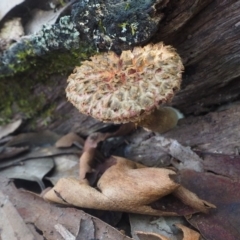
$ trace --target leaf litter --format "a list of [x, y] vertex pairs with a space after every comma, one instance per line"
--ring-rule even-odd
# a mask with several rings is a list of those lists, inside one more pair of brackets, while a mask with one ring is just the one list
[[1, 170], [0, 175], [1, 173], [1, 177], [6, 177], [12, 179], [22, 179], [37, 182], [42, 190], [44, 190], [45, 186], [42, 180], [45, 175], [54, 167], [54, 163], [52, 158], [50, 157], [48, 157], [43, 158], [39, 158], [25, 161], [22, 165], [14, 166]]
[[[32, 172], [25, 175], [25, 179], [38, 181], [43, 188], [42, 179], [53, 166], [44, 166], [44, 162], [50, 163], [49, 157], [55, 158], [55, 165], [58, 158], [63, 158], [55, 171], [55, 182], [60, 179], [53, 189], [44, 194], [44, 198], [56, 202], [94, 209], [102, 209], [116, 211], [136, 212], [142, 214], [151, 214], [159, 216], [164, 215], [174, 216], [183, 215], [167, 209], [156, 209], [148, 205], [154, 202], [158, 199], [171, 193], [181, 200], [189, 205], [190, 209], [183, 211], [185, 215], [194, 213], [200, 211], [207, 212], [209, 207], [214, 207], [214, 206], [198, 198], [197, 196], [173, 181], [169, 175], [176, 175], [172, 169], [149, 168], [141, 164], [135, 163], [127, 159], [113, 156], [106, 161], [97, 148], [100, 143], [109, 138], [127, 134], [135, 128], [133, 125], [122, 125], [119, 129], [113, 132], [97, 132], [90, 134], [85, 141], [74, 133], [70, 133], [62, 137], [50, 132], [19, 134], [8, 142], [5, 146], [28, 146], [31, 151], [20, 158], [15, 157], [9, 166], [25, 162], [24, 166], [17, 166], [6, 168], [6, 160], [3, 172], [11, 178], [24, 178], [24, 172]], [[62, 177], [64, 176], [69, 177], [69, 172], [63, 173], [66, 167], [59, 171], [69, 155], [55, 156], [62, 153], [63, 154], [75, 153], [72, 165], [67, 169], [74, 172], [73, 176], [76, 180]], [[94, 189], [91, 185], [93, 181], [89, 181], [89, 173], [95, 175], [95, 179], [98, 178], [98, 190]], [[68, 230], [60, 225], [54, 229], [62, 235], [69, 234]], [[76, 179], [77, 169], [76, 153], [80, 155], [79, 174], [79, 178]], [[157, 179], [161, 179], [162, 186], [159, 186], [159, 182], [149, 181], [150, 178]], [[79, 149], [78, 152], [67, 152], [71, 149]], [[36, 161], [40, 156], [45, 160], [41, 161]], [[40, 170], [34, 173], [33, 168]], [[54, 197], [52, 200], [51, 192]], [[97, 159], [97, 163], [93, 164]], [[45, 170], [41, 169], [41, 165]], [[153, 174], [157, 174], [155, 178]], [[60, 189], [57, 188], [60, 184]], [[137, 184], [140, 187], [136, 188]]]
[[[38, 133], [32, 133], [16, 134], [21, 126], [21, 120], [1, 127], [0, 132], [1, 139], [0, 146], [0, 162], [1, 176], [6, 174], [8, 178], [23, 178], [38, 182], [44, 189], [45, 179], [50, 180], [55, 185], [52, 189], [58, 188], [58, 182], [65, 181], [69, 184], [65, 186], [63, 193], [58, 189], [54, 194], [57, 202], [76, 204], [79, 208], [79, 196], [83, 193], [92, 209], [102, 204], [108, 210], [129, 211], [133, 210], [141, 215], [129, 214], [131, 231], [133, 239], [152, 239], [189, 239], [176, 228], [179, 223], [196, 230], [206, 239], [239, 239], [240, 234], [238, 230], [239, 222], [239, 182], [240, 160], [238, 155], [218, 154], [206, 151], [192, 151], [190, 147], [185, 147], [176, 140], [146, 132], [146, 138], [140, 141], [126, 146], [125, 157], [131, 154], [132, 149], [137, 149], [142, 153], [157, 143], [159, 155], [166, 156], [165, 168], [155, 168], [151, 157], [142, 154], [140, 162], [132, 162], [127, 159], [114, 156], [107, 158], [101, 151], [102, 142], [111, 146], [109, 139], [119, 136], [125, 136], [132, 131], [136, 132], [135, 126], [122, 127], [117, 131], [110, 131], [109, 126], [103, 131], [91, 133], [86, 139], [72, 133], [62, 136], [49, 131]], [[171, 184], [175, 184], [175, 190], [163, 197], [157, 201], [149, 202], [145, 195], [140, 195], [144, 201], [137, 202], [135, 195], [139, 196], [136, 186], [140, 186], [141, 194], [147, 186], [153, 178], [152, 171], [147, 179], [141, 179], [139, 172], [149, 171], [157, 169], [167, 173], [165, 177]], [[70, 227], [58, 221], [55, 225], [51, 227], [51, 231], [55, 231], [58, 237], [63, 236], [66, 240], [68, 235], [77, 239], [85, 239], [96, 237], [96, 229], [89, 232], [95, 225], [91, 222], [85, 223], [81, 220], [76, 231], [72, 231]], [[5, 212], [1, 212], [2, 216], [7, 216], [9, 223], [16, 221], [26, 223], [25, 227], [21, 225], [23, 231], [31, 232], [37, 239], [42, 239], [42, 234], [36, 233], [36, 228], [44, 232], [47, 226], [43, 225], [39, 228], [25, 220], [21, 214], [21, 208], [15, 208], [14, 199], [10, 209]], [[148, 211], [165, 213], [162, 215], [175, 215], [168, 217], [163, 216], [149, 217], [141, 209], [147, 204]], [[6, 223], [1, 221], [1, 225], [5, 230], [8, 238], [16, 231], [21, 234], [19, 225], [14, 229], [6, 228]], [[89, 198], [87, 190], [85, 195], [81, 186], [102, 196], [96, 199]], [[13, 195], [21, 194], [31, 196], [36, 199], [36, 195], [15, 189]], [[1, 199], [10, 199], [1, 184]], [[117, 186], [122, 180], [131, 182], [121, 187]], [[73, 195], [71, 191], [76, 191], [80, 194], [72, 199]], [[125, 199], [130, 200], [132, 205], [124, 204]], [[119, 234], [120, 238], [115, 239], [131, 239]], [[38, 197], [41, 201], [38, 205], [48, 204]], [[142, 222], [141, 228], [136, 228], [136, 224]], [[90, 226], [87, 232], [83, 233], [87, 225]], [[102, 197], [108, 201], [99, 203]], [[52, 191], [45, 192], [45, 197]], [[105, 192], [110, 195], [104, 195], [100, 192]], [[51, 170], [54, 162], [55, 169]], [[52, 162], [51, 167], [46, 164]], [[207, 215], [200, 212], [209, 212]], [[36, 209], [34, 201], [32, 206]], [[51, 239], [50, 234], [46, 239]], [[185, 220], [178, 216], [184, 216]], [[69, 195], [65, 196], [68, 190]], [[49, 206], [58, 207], [51, 204]], [[155, 228], [150, 227], [155, 224]], [[16, 213], [21, 215], [17, 217]]]
[[1, 185], [0, 196], [0, 204], [1, 206], [0, 211], [1, 219], [0, 217], [1, 235], [1, 239], [9, 239], [13, 240], [22, 239], [34, 239], [34, 237], [17, 210], [14, 205], [8, 197], [8, 196], [3, 193], [2, 191], [2, 187]]
[[[104, 239], [128, 240], [132, 239], [120, 233], [119, 231], [100, 220], [88, 214], [81, 210], [74, 208], [61, 208], [54, 205], [46, 202], [39, 196], [35, 194], [21, 190], [16, 189], [7, 179], [0, 178], [0, 189], [4, 195], [4, 199], [6, 199], [13, 205], [24, 222], [23, 225], [30, 224], [33, 226], [32, 230], [36, 235], [36, 232], [41, 232], [44, 238], [49, 240], [64, 239], [59, 232], [59, 226], [71, 233], [77, 240], [79, 235], [81, 236], [82, 231], [81, 224], [87, 224], [94, 227], [93, 232], [94, 239]], [[22, 226], [16, 225], [14, 229], [14, 233], [20, 233], [24, 227]], [[13, 218], [15, 213], [8, 213], [8, 218], [5, 219]], [[28, 238], [24, 237], [20, 239], [36, 239], [34, 238]], [[16, 238], [4, 238], [7, 239], [18, 239]], [[7, 202], [4, 200], [3, 205]]]
[[0, 126], [0, 139], [12, 133], [18, 129], [22, 123], [22, 120], [20, 119], [15, 121], [14, 121], [11, 123], [7, 124], [3, 126]]
[[[3, 158], [0, 166], [3, 170], [1, 176], [6, 175], [10, 178], [23, 178], [40, 183], [41, 187], [43, 178], [51, 180], [55, 186], [43, 196], [47, 199], [61, 203], [86, 208], [140, 213], [142, 215], [135, 214], [136, 218], [130, 220], [133, 233], [132, 234], [135, 239], [169, 239], [198, 239], [199, 235], [191, 232], [184, 227], [180, 227], [185, 234], [176, 235], [176, 229], [169, 235], [158, 230], [165, 227], [162, 223], [156, 230], [148, 229], [149, 220], [144, 224], [146, 228], [141, 233], [134, 227], [134, 223], [137, 219], [153, 213], [168, 222], [172, 229], [181, 222], [186, 226], [190, 223], [207, 239], [217, 238], [222, 239], [238, 239], [239, 233], [236, 229], [238, 225], [238, 202], [240, 197], [236, 193], [238, 188], [239, 170], [239, 157], [203, 152], [194, 153], [189, 147], [184, 147], [175, 140], [158, 136], [151, 136], [141, 143], [143, 147], [151, 146], [151, 141], [158, 141], [160, 150], [170, 156], [169, 164], [179, 170], [175, 172], [172, 167], [168, 168], [150, 168], [142, 164], [134, 162], [124, 158], [113, 156], [107, 159], [99, 150], [99, 145], [107, 139], [131, 132], [135, 127], [131, 126], [128, 130], [123, 127], [114, 132], [96, 132], [89, 135], [86, 140], [74, 133], [70, 133], [62, 137], [50, 132], [20, 134], [12, 138], [2, 146], [2, 150], [18, 148], [26, 148], [27, 151]], [[65, 239], [78, 236], [80, 231], [72, 233], [64, 224], [57, 223], [51, 228]], [[166, 182], [171, 185], [166, 185], [164, 191], [159, 191], [157, 197], [162, 199], [156, 201], [156, 194], [149, 186], [155, 188], [152, 179], [163, 179], [157, 184], [157, 188]], [[164, 215], [177, 216], [184, 216], [189, 223], [180, 221], [171, 222], [172, 217], [165, 218]], [[44, 177], [53, 167], [53, 161], [56, 169], [49, 175]], [[43, 164], [49, 162], [51, 158], [52, 165], [47, 167]], [[154, 170], [161, 174], [154, 177]], [[94, 236], [94, 232], [85, 235], [90, 237]], [[208, 212], [212, 209], [207, 215], [198, 212]], [[232, 218], [223, 219], [226, 215]], [[234, 213], [232, 209], [234, 201]], [[143, 177], [146, 172], [146, 178]], [[224, 194], [222, 189], [224, 185]], [[191, 238], [187, 238], [188, 234]]]
[[182, 233], [175, 226], [174, 228], [174, 224], [179, 223], [186, 225], [188, 225], [187, 221], [183, 218], [177, 217], [166, 217], [168, 218], [162, 217], [155, 217], [143, 215], [134, 214], [130, 214], [129, 216], [130, 220], [132, 237], [138, 240], [139, 238], [137, 234], [137, 232], [153, 233], [157, 233], [163, 235], [167, 238], [173, 240], [178, 240], [182, 239]]
[[[175, 227], [179, 229], [183, 234], [182, 240], [199, 240], [200, 238], [200, 234], [197, 232], [179, 223], [178, 223], [174, 225], [176, 226]], [[137, 231], [136, 233], [139, 239], [140, 240], [170, 240], [173, 238], [169, 238], [164, 235], [155, 233], [151, 233], [147, 232]]]
[[240, 174], [239, 167], [240, 156], [232, 156], [219, 154], [203, 153], [204, 164], [205, 172], [199, 173], [190, 170], [180, 171], [178, 178], [179, 182], [205, 199], [214, 203], [218, 207], [213, 210], [211, 214], [204, 216], [196, 214], [189, 218], [188, 221], [199, 230], [202, 235], [205, 239], [240, 239], [240, 234], [239, 227], [240, 223], [239, 219], [240, 207], [240, 195], [238, 190], [240, 186], [238, 174]]

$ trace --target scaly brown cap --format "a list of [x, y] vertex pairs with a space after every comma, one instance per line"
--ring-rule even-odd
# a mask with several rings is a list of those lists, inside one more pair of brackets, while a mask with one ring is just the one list
[[105, 122], [123, 123], [130, 122], [138, 122], [153, 111], [157, 106], [171, 101], [176, 91], [180, 89], [180, 85], [182, 76], [183, 66], [180, 56], [176, 52], [171, 46], [165, 46], [162, 42], [154, 45], [151, 44], [144, 47], [136, 47], [131, 51], [125, 51], [119, 56], [112, 52], [105, 53], [91, 57], [91, 61], [84, 61], [80, 67], [76, 67], [73, 74], [69, 75], [66, 91], [67, 97], [70, 102], [83, 113]]

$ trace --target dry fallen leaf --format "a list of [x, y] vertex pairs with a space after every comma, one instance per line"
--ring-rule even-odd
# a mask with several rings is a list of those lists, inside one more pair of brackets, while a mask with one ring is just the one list
[[91, 220], [87, 221], [83, 219], [81, 219], [80, 225], [79, 232], [77, 236], [77, 240], [83, 240], [90, 239], [94, 239], [95, 231], [94, 222]]
[[[190, 147], [186, 147], [182, 145], [177, 141], [173, 139], [162, 137], [164, 136], [154, 136], [142, 142], [138, 142], [134, 144], [129, 144], [126, 148], [125, 153], [126, 157], [131, 156], [133, 160], [140, 162], [146, 165], [154, 166], [159, 165], [158, 161], [162, 161], [161, 159], [167, 155], [169, 155], [173, 157], [173, 161], [169, 162], [173, 164], [178, 170], [185, 169], [192, 169], [196, 171], [203, 171], [203, 161], [196, 153], [192, 151]], [[175, 161], [176, 158], [179, 161]], [[151, 153], [151, 156], [148, 154]]]
[[[98, 182], [99, 191], [92, 187], [84, 180], [80, 181], [73, 179], [60, 179], [54, 188], [45, 194], [45, 199], [65, 204], [73, 204], [71, 205], [95, 209], [122, 211], [127, 211], [145, 214], [151, 214], [162, 215], [164, 212], [153, 209], [147, 205], [161, 197], [170, 193], [178, 187], [169, 177], [169, 174], [174, 174], [173, 171], [165, 169], [151, 169], [122, 158], [117, 157], [113, 157], [108, 160], [109, 162], [117, 163], [106, 170]], [[149, 182], [149, 175], [154, 180]], [[177, 215], [174, 213], [164, 213], [170, 215]]]
[[[76, 237], [74, 239], [82, 239], [77, 237], [82, 235], [82, 233], [86, 230], [81, 227], [82, 221], [85, 221], [84, 225], [89, 225], [94, 227], [93, 232], [93, 239], [103, 239], [126, 240], [132, 239], [120, 233], [119, 231], [95, 217], [91, 216], [84, 212], [80, 210], [72, 208], [60, 208], [46, 202], [38, 196], [29, 192], [17, 190], [7, 179], [0, 178], [0, 191], [2, 191], [5, 200], [11, 201], [13, 206], [14, 206], [25, 223], [28, 223], [28, 227], [34, 226], [35, 232], [37, 228], [37, 231], [46, 239], [51, 240], [62, 239], [60, 233], [56, 230], [56, 226], [59, 226], [59, 224], [66, 230]], [[0, 223], [3, 219], [6, 224], [8, 219], [9, 219], [9, 229], [12, 225], [13, 227], [14, 219], [2, 218], [3, 215], [1, 213]], [[28, 239], [26, 235], [19, 239]], [[13, 240], [16, 238], [8, 238], [3, 240]], [[15, 229], [19, 225], [14, 225]], [[18, 231], [24, 230], [24, 227]], [[0, 211], [4, 210], [0, 207]], [[37, 238], [29, 238], [32, 239], [39, 239]], [[63, 232], [67, 232], [63, 230]]]
[[[240, 213], [240, 191], [239, 193], [240, 184], [238, 180], [234, 180], [229, 177], [222, 176], [219, 174], [208, 173], [208, 172], [201, 173], [190, 170], [185, 170], [180, 172], [179, 181], [185, 186], [192, 191], [196, 192], [198, 196], [207, 200], [215, 204], [217, 208], [211, 211], [211, 214], [205, 215], [201, 214], [197, 214], [192, 216], [188, 218], [189, 223], [199, 230], [202, 236], [206, 239], [230, 240], [234, 240], [239, 239], [240, 233], [239, 229], [240, 223], [239, 215]], [[239, 163], [239, 157], [234, 159], [229, 156], [228, 161], [232, 167], [233, 171], [237, 171], [234, 168], [234, 161], [238, 167]], [[217, 169], [219, 168], [218, 164], [223, 164], [223, 161], [218, 163], [218, 158], [215, 158], [215, 164]], [[229, 172], [230, 169], [227, 163], [227, 159], [225, 159], [225, 165]], [[215, 171], [217, 173], [216, 168]]]
[[[3, 126], [0, 126], [0, 139], [12, 133], [16, 130], [18, 129], [22, 122], [22, 120], [20, 119], [18, 120], [17, 120], [13, 122]], [[0, 7], [1, 10], [1, 6]], [[1, 2], [0, 4], [1, 5]]]
[[183, 240], [199, 240], [200, 238], [200, 234], [197, 232], [179, 223], [180, 224], [175, 224], [175, 225], [177, 228], [182, 230], [183, 234]]
[[137, 237], [138, 235], [139, 240], [170, 240], [170, 239], [160, 234], [155, 233], [145, 232], [138, 231], [137, 233], [136, 231]]
[[8, 146], [25, 146], [34, 147], [47, 146], [51, 146], [55, 144], [55, 143], [60, 137], [59, 135], [53, 132], [48, 130], [45, 130], [41, 132], [26, 133], [22, 133], [15, 136], [5, 145]]
[[74, 235], [66, 229], [63, 225], [59, 224], [56, 224], [54, 227], [58, 233], [62, 236], [64, 240], [74, 240], [76, 239]]
[[96, 149], [99, 142], [104, 141], [109, 135], [109, 133], [103, 133], [97, 132], [90, 135], [89, 135], [85, 142], [82, 155], [81, 156], [79, 162], [79, 176], [80, 180], [86, 179], [86, 174], [94, 171], [93, 166], [92, 168], [93, 161], [97, 151]]
[[64, 155], [55, 156], [53, 157], [54, 161], [54, 165], [55, 165], [53, 173], [49, 176], [46, 178], [51, 181], [54, 186], [60, 178], [67, 177], [74, 178], [78, 178], [79, 174], [79, 156], [76, 155], [78, 154], [68, 154], [66, 155], [62, 154]]
[[20, 164], [24, 161], [28, 160], [29, 159], [33, 159], [45, 157], [49, 157], [58, 155], [75, 154], [80, 154], [81, 152], [80, 150], [74, 147], [65, 149], [59, 149], [55, 147], [41, 147], [43, 148], [38, 148], [33, 151], [27, 153], [22, 156], [20, 156], [13, 158], [9, 159], [6, 161], [1, 161], [0, 164], [0, 169], [6, 168], [7, 167], [14, 166]]
[[172, 240], [182, 240], [182, 232], [175, 227], [174, 228], [174, 224], [178, 223], [187, 224], [187, 222], [184, 218], [178, 217], [155, 217], [143, 215], [135, 214], [129, 214], [129, 218], [130, 220], [132, 237], [137, 240], [138, 240], [138, 237], [136, 233], [137, 232], [142, 231], [140, 232], [153, 233], [157, 233], [163, 235], [168, 238]]
[[106, 133], [99, 132], [95, 132], [89, 135], [86, 140], [84, 145], [83, 152], [80, 158], [79, 163], [80, 161], [79, 168], [79, 177], [81, 180], [86, 179], [86, 174], [94, 171], [93, 167], [93, 163], [94, 157], [96, 157], [101, 160], [101, 155], [96, 149], [99, 143], [103, 141], [108, 138], [115, 137], [128, 134], [129, 133], [134, 129], [135, 129], [135, 124], [131, 123], [126, 123], [128, 124], [123, 124], [119, 126], [117, 130], [113, 132], [104, 132]]
[[[44, 197], [47, 200], [64, 204], [67, 204], [86, 208], [129, 212], [159, 216], [163, 215], [168, 216], [174, 216], [179, 215], [175, 212], [169, 212], [152, 208], [149, 204], [173, 192], [179, 188], [179, 185], [172, 181], [169, 175], [173, 175], [176, 173], [171, 170], [159, 168], [148, 168], [142, 165], [123, 158], [114, 156], [107, 160], [110, 166], [102, 175], [97, 184], [98, 190], [90, 186], [87, 181], [83, 180], [69, 179], [60, 179], [53, 189], [46, 193]], [[186, 194], [184, 194], [184, 200], [187, 199], [188, 203], [195, 206], [196, 204], [190, 202], [191, 198]], [[200, 209], [204, 211], [209, 208], [209, 204], [206, 209]], [[181, 194], [175, 194], [181, 198]], [[197, 200], [201, 202], [203, 200]]]
[[[102, 169], [103, 174], [97, 183], [98, 191], [89, 185], [87, 174], [95, 171], [92, 165], [97, 151], [97, 147], [99, 142], [103, 141], [107, 138], [127, 133], [133, 129], [133, 125], [126, 124], [121, 126], [117, 131], [110, 133], [106, 133], [96, 132], [89, 135], [85, 142], [79, 165], [80, 169], [79, 174], [80, 178], [80, 182], [75, 179], [60, 179], [54, 188], [45, 194], [45, 199], [65, 204], [69, 204], [81, 207], [106, 210], [134, 212], [144, 214], [177, 216], [177, 212], [162, 211], [148, 206], [162, 197], [172, 193], [185, 203], [199, 211], [206, 212], [214, 206], [198, 198], [197, 196], [186, 189], [176, 184], [170, 179], [169, 175], [174, 175], [175, 171], [157, 168], [148, 168], [145, 166], [120, 157], [112, 157], [104, 163]], [[171, 151], [177, 154], [174, 146], [177, 145], [184, 153], [182, 158], [189, 152], [185, 148], [175, 143], [172, 139], [170, 146]], [[190, 151], [190, 156], [198, 156]], [[168, 142], [163, 143], [169, 147]], [[109, 168], [106, 170], [106, 165]]]
[[[174, 225], [183, 232], [183, 238], [180, 239], [184, 240], [199, 240], [200, 238], [200, 234], [197, 232], [179, 223]], [[172, 238], [167, 237], [161, 234], [154, 233], [150, 232], [146, 232], [138, 231], [136, 233], [139, 239], [140, 240], [172, 240]]]
[[8, 197], [0, 191], [0, 206], [1, 204], [0, 213], [0, 230], [1, 228], [0, 235], [0, 239], [3, 240], [15, 240], [22, 239], [33, 240], [34, 236], [31, 232], [26, 225], [24, 221], [15, 208], [14, 205]]
[[80, 148], [81, 150], [84, 144], [84, 139], [83, 139], [76, 134], [76, 133], [71, 132], [67, 134], [60, 138], [55, 144], [55, 145], [57, 148], [61, 148], [72, 147], [70, 146], [74, 145]]
[[45, 175], [54, 167], [54, 163], [52, 158], [36, 158], [38, 159], [29, 160], [25, 161], [24, 164], [18, 166], [14, 166], [7, 168], [4, 169], [0, 171], [0, 176], [15, 179], [22, 179], [32, 181], [34, 181], [38, 183], [42, 190], [46, 187], [45, 186], [42, 180]]
[[13, 137], [14, 136], [9, 136], [11, 135], [4, 137], [1, 139], [0, 140], [0, 145], [3, 145], [10, 141]]
[[240, 158], [239, 154], [233, 155], [222, 154], [212, 153], [205, 153], [199, 152], [199, 154], [203, 156], [204, 162], [204, 170], [207, 172], [216, 173], [214, 174], [219, 175], [227, 177], [235, 181], [240, 181]]
[[29, 147], [27, 146], [25, 147], [0, 147], [0, 151], [1, 155], [0, 156], [0, 160], [6, 160], [6, 159], [14, 157], [20, 154], [28, 151], [29, 149]]
[[210, 209], [216, 208], [216, 206], [206, 201], [201, 199], [195, 194], [182, 186], [178, 187], [173, 193], [173, 195], [180, 199], [181, 199], [181, 201], [187, 205], [193, 207], [191, 208], [196, 209], [204, 213], [208, 213]]

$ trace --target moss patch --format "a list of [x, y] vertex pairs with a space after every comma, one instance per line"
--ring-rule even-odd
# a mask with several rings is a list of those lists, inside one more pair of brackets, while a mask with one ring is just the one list
[[[26, 53], [23, 52], [18, 54], [19, 59], [23, 59], [27, 58], [26, 64], [21, 66], [22, 69], [19, 69], [20, 65], [17, 65], [17, 69], [13, 71], [20, 72], [12, 77], [6, 77], [1, 79], [0, 84], [0, 124], [6, 123], [17, 113], [21, 113], [24, 117], [28, 119], [33, 117], [41, 112], [43, 108], [47, 104], [44, 92], [37, 95], [33, 92], [35, 86], [39, 83], [50, 86], [54, 84], [54, 82], [49, 81], [50, 75], [55, 74], [68, 75], [72, 72], [74, 67], [96, 53], [93, 47], [82, 44], [80, 48], [67, 51], [53, 51], [49, 55], [37, 58], [38, 59], [29, 57], [30, 50]], [[47, 109], [53, 109], [52, 104]], [[20, 73], [25, 70], [27, 72]]]

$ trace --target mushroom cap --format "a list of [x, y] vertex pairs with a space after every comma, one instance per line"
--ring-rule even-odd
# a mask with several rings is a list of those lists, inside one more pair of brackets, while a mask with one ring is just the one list
[[176, 53], [175, 49], [170, 46], [165, 46], [162, 42], [155, 45], [151, 44], [144, 47], [136, 47], [131, 51], [125, 51], [119, 56], [113, 52], [104, 53], [91, 57], [91, 61], [84, 61], [80, 67], [76, 67], [73, 74], [69, 75], [66, 91], [68, 100], [81, 112], [104, 122], [124, 123], [129, 122], [138, 122], [143, 119], [161, 104], [169, 103], [172, 99], [176, 91], [180, 89], [180, 85], [182, 76], [183, 66], [180, 56]]

